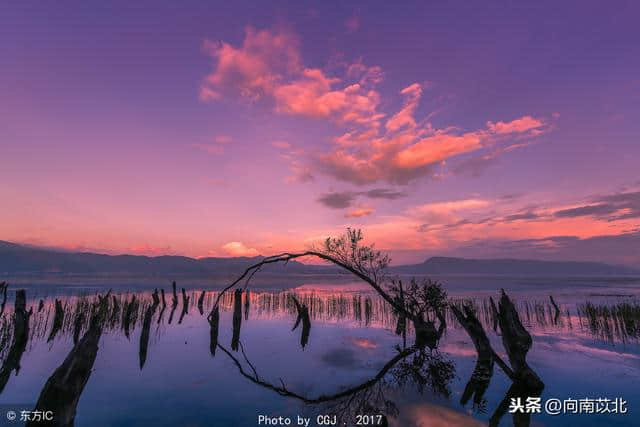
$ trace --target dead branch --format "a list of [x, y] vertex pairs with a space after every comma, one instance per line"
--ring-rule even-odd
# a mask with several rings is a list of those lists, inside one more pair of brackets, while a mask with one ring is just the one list
[[302, 321], [301, 345], [303, 349], [307, 344], [310, 332], [311, 324], [309, 313], [309, 310], [306, 304], [301, 304], [294, 295], [291, 295], [297, 310], [298, 314], [297, 319], [292, 329], [292, 331], [296, 329]]
[[243, 273], [219, 293], [214, 304], [214, 308], [218, 306], [220, 300], [224, 294], [246, 278], [250, 276], [258, 269], [266, 265], [281, 262], [285, 263], [295, 259], [309, 256], [316, 257], [336, 265], [348, 271], [371, 286], [381, 297], [393, 307], [400, 312], [404, 312], [410, 320], [415, 320], [415, 316], [408, 312], [401, 306], [386, 292], [382, 288], [375, 280], [356, 268], [351, 266], [342, 261], [324, 253], [313, 250], [297, 253], [284, 253], [277, 255], [266, 257], [259, 262], [246, 268]]

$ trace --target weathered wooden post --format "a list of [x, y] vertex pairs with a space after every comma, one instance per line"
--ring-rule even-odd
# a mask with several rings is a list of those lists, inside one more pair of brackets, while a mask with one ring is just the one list
[[12, 342], [6, 357], [0, 369], [0, 394], [3, 391], [10, 377], [12, 371], [19, 372], [20, 368], [20, 360], [26, 348], [29, 336], [29, 322], [32, 310], [26, 311], [26, 295], [25, 290], [17, 290], [15, 299], [14, 320], [14, 328]]
[[63, 324], [64, 316], [64, 310], [62, 304], [60, 300], [56, 299], [55, 302], [55, 312], [51, 331], [49, 336], [46, 342], [51, 342], [55, 337], [58, 332], [61, 328]]
[[232, 350], [237, 351], [239, 343], [242, 318], [242, 295], [243, 291], [240, 289], [236, 289], [234, 292], [234, 300], [233, 323], [233, 329], [232, 342], [231, 344]]
[[296, 329], [302, 321], [302, 329], [301, 340], [300, 342], [303, 349], [306, 345], [309, 338], [311, 325], [308, 307], [306, 304], [302, 304], [298, 301], [294, 295], [290, 297], [292, 297], [298, 313], [297, 319], [292, 329], [292, 331]]

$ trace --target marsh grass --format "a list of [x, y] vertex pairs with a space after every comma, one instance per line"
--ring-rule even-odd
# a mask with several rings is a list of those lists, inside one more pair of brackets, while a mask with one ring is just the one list
[[640, 303], [635, 302], [624, 302], [611, 305], [601, 304], [597, 305], [589, 302], [579, 305], [577, 310], [581, 327], [588, 329], [592, 335], [611, 343], [618, 341], [624, 342], [637, 341], [640, 336]]
[[[372, 294], [349, 292], [259, 292], [247, 290], [242, 293], [242, 304], [244, 320], [285, 316], [295, 318], [298, 313], [292, 295], [308, 308], [312, 322], [351, 322], [357, 325], [396, 330], [397, 317], [392, 308], [381, 299]], [[560, 303], [558, 316], [549, 300], [521, 300], [515, 304], [524, 325], [535, 329], [570, 330], [576, 327], [602, 341], [612, 343], [637, 341], [640, 336], [640, 305], [637, 301], [609, 304], [587, 301], [574, 307]], [[61, 339], [81, 337], [88, 329], [93, 307], [99, 298], [95, 295], [70, 296], [61, 300], [45, 297], [43, 307], [39, 308], [39, 301], [30, 301], [34, 309], [30, 322], [29, 350], [35, 341], [43, 340], [53, 342]], [[133, 338], [142, 327], [145, 315], [153, 302], [151, 292], [141, 293], [126, 293], [111, 295], [104, 321], [104, 334], [123, 333]], [[470, 305], [487, 331], [493, 330], [494, 316], [489, 298], [464, 299], [450, 299], [450, 304], [460, 307], [464, 304]], [[187, 312], [184, 317], [203, 316], [198, 306], [202, 304], [206, 313], [212, 307], [218, 295], [217, 291], [187, 291]], [[0, 318], [0, 360], [5, 359], [13, 332], [13, 307], [9, 304]], [[167, 324], [168, 316], [161, 305], [153, 314], [156, 336]], [[220, 311], [234, 311], [234, 293], [223, 294], [220, 300]], [[445, 315], [450, 329], [460, 328], [451, 311], [447, 309]], [[412, 324], [407, 322], [407, 333], [413, 333]], [[172, 308], [170, 303], [167, 312]], [[495, 333], [500, 334], [499, 328]]]

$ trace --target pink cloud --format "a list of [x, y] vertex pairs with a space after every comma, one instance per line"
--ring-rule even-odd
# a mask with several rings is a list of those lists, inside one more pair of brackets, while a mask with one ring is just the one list
[[368, 66], [363, 63], [361, 58], [356, 61], [348, 64], [344, 64], [346, 67], [346, 74], [348, 78], [356, 79], [362, 86], [374, 86], [382, 82], [384, 78], [384, 72], [380, 66]]
[[499, 147], [509, 138], [532, 138], [548, 130], [545, 121], [526, 115], [510, 121], [487, 121], [486, 128], [461, 132], [454, 126], [437, 130], [426, 119], [418, 120], [414, 117], [425, 88], [420, 83], [414, 83], [399, 91], [404, 98], [403, 108], [391, 115], [381, 110], [381, 96], [376, 87], [384, 78], [381, 67], [368, 67], [358, 60], [352, 63], [339, 63], [346, 70], [342, 76], [329, 75], [324, 69], [305, 67], [302, 63], [297, 38], [288, 32], [265, 30], [258, 31], [249, 27], [242, 45], [238, 48], [224, 42], [205, 42], [205, 49], [217, 62], [212, 73], [206, 79], [202, 86], [201, 97], [212, 100], [220, 98], [222, 93], [236, 94], [251, 99], [268, 97], [277, 113], [327, 120], [347, 128], [346, 132], [332, 140], [336, 143], [329, 151], [313, 153], [312, 158], [302, 159], [290, 152], [287, 156], [294, 173], [287, 182], [311, 181], [317, 169], [337, 179], [361, 185], [382, 181], [404, 185], [421, 176], [446, 175], [438, 172], [449, 159], [480, 151], [480, 163], [485, 164], [497, 156], [518, 147], [514, 144], [507, 149]]
[[271, 93], [282, 79], [284, 74], [296, 72], [300, 67], [300, 57], [297, 40], [292, 34], [285, 31], [274, 31], [264, 30], [258, 31], [251, 27], [247, 27], [244, 40], [241, 47], [237, 48], [226, 42], [214, 42], [207, 40], [204, 44], [205, 51], [216, 60], [213, 72], [207, 76], [201, 87], [200, 95], [201, 99], [210, 100], [219, 98], [222, 92], [233, 92], [252, 99], [256, 99], [267, 93]]
[[406, 125], [413, 128], [417, 125], [413, 116], [415, 110], [422, 95], [422, 88], [420, 84], [414, 83], [401, 91], [400, 93], [406, 97], [405, 103], [402, 109], [394, 115], [386, 122], [385, 127], [390, 131], [395, 131]]
[[425, 204], [413, 207], [408, 212], [410, 216], [415, 217], [423, 221], [434, 224], [435, 223], [440, 224], [448, 222], [453, 222], [459, 219], [456, 215], [461, 212], [467, 212], [485, 208], [491, 205], [491, 202], [483, 199], [464, 199], [458, 200]]
[[307, 167], [297, 164], [292, 164], [290, 167], [291, 171], [291, 175], [286, 178], [285, 182], [291, 184], [304, 183], [314, 181], [315, 179], [314, 175], [311, 168]]
[[490, 121], [486, 124], [489, 131], [498, 134], [521, 133], [541, 128], [544, 126], [544, 122], [531, 116], [523, 116], [523, 117], [507, 122], [500, 121], [496, 123]]
[[343, 80], [329, 76], [320, 68], [306, 68], [302, 66], [297, 39], [291, 33], [266, 30], [258, 31], [248, 26], [242, 46], [237, 48], [226, 42], [205, 41], [205, 51], [217, 61], [211, 74], [206, 77], [200, 89], [200, 98], [205, 101], [213, 101], [221, 98], [223, 94], [238, 95], [254, 100], [267, 96], [274, 100], [276, 111], [286, 114], [318, 118], [329, 118], [339, 122], [378, 125], [378, 120], [385, 116], [377, 111], [380, 100], [378, 92], [370, 88], [382, 80], [382, 70], [378, 67], [366, 67], [360, 63], [349, 72], [350, 77], [358, 80], [342, 83], [340, 87], [336, 87]]
[[321, 69], [304, 69], [302, 77], [291, 82], [277, 87], [274, 91], [274, 97], [276, 101], [276, 110], [280, 112], [295, 115], [299, 115], [316, 118], [329, 118], [342, 122], [353, 122], [363, 124], [377, 125], [377, 121], [385, 115], [376, 112], [381, 98], [376, 91], [367, 89], [359, 83], [351, 84], [341, 89], [332, 89], [332, 86], [341, 81], [336, 78], [329, 78]]

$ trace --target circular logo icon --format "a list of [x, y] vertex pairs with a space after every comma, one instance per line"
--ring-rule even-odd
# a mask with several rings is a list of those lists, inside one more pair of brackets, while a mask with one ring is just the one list
[[16, 419], [17, 415], [15, 411], [10, 410], [10, 411], [7, 412], [6, 416], [9, 421], [12, 421]]

